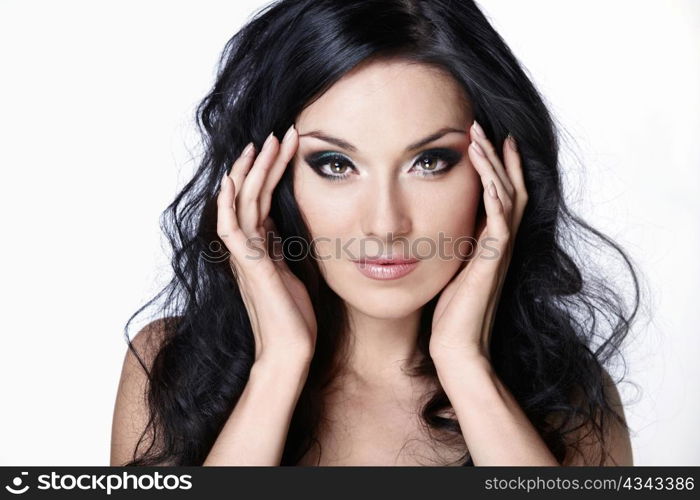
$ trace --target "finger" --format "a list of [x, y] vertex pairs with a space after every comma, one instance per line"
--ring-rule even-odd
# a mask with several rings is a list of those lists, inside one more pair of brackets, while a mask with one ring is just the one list
[[253, 163], [255, 156], [255, 149], [254, 145], [251, 141], [244, 149], [242, 153], [234, 163], [229, 174], [234, 182], [236, 194], [240, 192], [244, 179]]
[[486, 234], [490, 237], [494, 237], [498, 239], [498, 245], [505, 245], [510, 235], [510, 226], [506, 219], [506, 215], [503, 204], [498, 195], [497, 189], [494, 181], [492, 178], [485, 187], [484, 197], [484, 201], [486, 212]]
[[524, 180], [521, 157], [517, 150], [517, 146], [514, 138], [509, 133], [509, 139], [506, 139], [504, 146], [504, 157], [506, 169], [508, 175], [512, 181], [516, 191], [514, 199], [515, 207], [512, 224], [514, 231], [518, 228], [526, 205], [528, 200], [528, 195]]
[[486, 154], [486, 156], [491, 162], [503, 185], [506, 189], [510, 197], [512, 197], [514, 192], [514, 188], [506, 173], [505, 169], [492, 144], [488, 139], [483, 131], [483, 129], [475, 119], [470, 129], [470, 136], [471, 140], [476, 141], [482, 148]]
[[[470, 262], [466, 270], [458, 282], [459, 287], [456, 295], [469, 294], [471, 300], [479, 300], [484, 308], [487, 308], [491, 298], [491, 293], [497, 287], [502, 268], [502, 257], [506, 254], [509, 236], [509, 231], [501, 201], [492, 194], [495, 189], [495, 183], [492, 179], [487, 181], [482, 176], [482, 182], [487, 183], [483, 193], [486, 216], [485, 221], [478, 231], [477, 247], [478, 253]], [[473, 295], [474, 286], [483, 292], [477, 296]]]
[[270, 168], [279, 148], [279, 144], [275, 136], [271, 133], [266, 140], [260, 152], [246, 176], [237, 198], [237, 211], [239, 223], [243, 231], [249, 236], [258, 234], [261, 226], [261, 222], [259, 216], [259, 205], [258, 201], [261, 190]]
[[259, 203], [259, 217], [263, 222], [269, 214], [272, 196], [275, 186], [277, 185], [289, 163], [293, 157], [298, 146], [298, 135], [293, 123], [284, 135], [279, 152], [273, 166], [270, 169], [260, 194]]
[[509, 133], [508, 137], [504, 143], [504, 155], [506, 170], [513, 184], [516, 189], [521, 188], [523, 192], [526, 192], [523, 172], [521, 158], [517, 148], [517, 143], [513, 136]]
[[235, 197], [235, 188], [232, 181], [226, 173], [222, 179], [221, 188], [217, 198], [217, 233], [228, 249], [234, 256], [240, 253], [241, 244], [245, 237], [241, 232], [236, 215], [234, 199]]
[[[266, 259], [261, 259], [259, 253], [248, 253], [249, 238], [245, 235], [239, 224], [235, 204], [235, 186], [229, 175], [225, 174], [222, 179], [221, 188], [217, 198], [217, 233], [224, 243], [230, 254], [228, 261], [233, 276], [239, 286], [243, 299], [247, 300], [245, 291], [246, 285], [239, 285], [249, 280], [251, 276], [255, 277], [259, 276], [264, 280], [270, 273]], [[246, 266], [252, 266], [253, 272], [249, 273], [244, 272]]]
[[484, 190], [484, 202], [486, 213], [486, 221], [482, 231], [480, 232], [477, 247], [479, 251], [475, 259], [470, 263], [469, 272], [465, 278], [465, 283], [473, 283], [482, 285], [488, 283], [490, 287], [495, 287], [498, 281], [503, 259], [507, 252], [510, 233], [501, 201], [492, 194], [495, 184], [493, 180], [489, 180]]
[[510, 225], [512, 206], [512, 201], [506, 189], [503, 185], [492, 164], [483, 151], [479, 149], [479, 144], [472, 140], [468, 149], [471, 161], [481, 178], [485, 191], [491, 181], [494, 182], [497, 191], [499, 202], [500, 200], [507, 221]]

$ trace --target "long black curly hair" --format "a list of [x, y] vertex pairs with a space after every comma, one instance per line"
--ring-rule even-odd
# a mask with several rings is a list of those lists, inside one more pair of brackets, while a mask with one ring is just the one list
[[[172, 247], [172, 280], [154, 297], [134, 313], [125, 326], [126, 339], [148, 376], [147, 399], [151, 417], [128, 465], [201, 465], [245, 387], [254, 357], [254, 338], [242, 297], [223, 254], [224, 247], [216, 232], [216, 197], [220, 179], [250, 140], [259, 148], [271, 130], [279, 138], [305, 107], [358, 64], [384, 58], [400, 58], [445, 69], [466, 91], [475, 117], [493, 144], [502, 144], [509, 131], [518, 142], [529, 200], [516, 238], [492, 333], [491, 358], [494, 369], [513, 394], [556, 458], [563, 461], [569, 447], [578, 448], [573, 434], [584, 425], [603, 441], [606, 423], [612, 418], [628, 428], [611, 406], [605, 391], [605, 367], [619, 353], [641, 303], [638, 271], [623, 250], [608, 237], [586, 224], [567, 207], [560, 176], [558, 130], [538, 91], [499, 34], [472, 0], [279, 0], [257, 11], [224, 46], [213, 87], [196, 109], [196, 122], [203, 141], [203, 156], [195, 174], [161, 215], [161, 226]], [[323, 392], [338, 372], [337, 352], [342, 348], [347, 322], [343, 300], [326, 285], [314, 259], [288, 261], [290, 268], [308, 288], [316, 314], [319, 336], [307, 380], [292, 418], [281, 465], [294, 465], [318, 440], [316, 435], [323, 408]], [[288, 168], [274, 191], [270, 214], [283, 238], [310, 238], [293, 196], [292, 169]], [[129, 330], [134, 317], [154, 306], [167, 331], [152, 364], [148, 367], [130, 341]], [[451, 403], [440, 388], [428, 397], [420, 415], [427, 426], [441, 434], [460, 436], [458, 420], [444, 416]], [[599, 272], [585, 252], [586, 244], [597, 250], [610, 249], [631, 286], [629, 295]], [[436, 297], [423, 307], [419, 346], [426, 358], [414, 373], [437, 377], [427, 349]], [[473, 464], [466, 453], [458, 464]]]

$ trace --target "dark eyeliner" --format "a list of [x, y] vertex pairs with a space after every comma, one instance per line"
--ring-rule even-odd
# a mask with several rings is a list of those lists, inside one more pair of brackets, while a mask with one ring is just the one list
[[[350, 167], [351, 170], [356, 170], [350, 159], [340, 153], [327, 151], [308, 155], [303, 159], [314, 171], [318, 175], [333, 182], [339, 182], [349, 177], [350, 173], [340, 174], [327, 174], [322, 171], [323, 167], [331, 163], [338, 163]], [[438, 176], [446, 173], [456, 164], [460, 162], [463, 156], [460, 152], [450, 148], [434, 148], [422, 152], [414, 162], [414, 166], [424, 159], [428, 158], [444, 162], [446, 165], [439, 170], [434, 171], [424, 170], [418, 167], [420, 177], [429, 177]]]
[[423, 152], [417, 157], [416, 164], [420, 163], [420, 160], [425, 158], [436, 159], [445, 162], [446, 166], [436, 171], [423, 170], [418, 167], [420, 172], [419, 175], [425, 177], [429, 177], [441, 175], [447, 173], [455, 165], [460, 162], [463, 156], [461, 153], [453, 149], [447, 148], [434, 148]]
[[306, 162], [318, 175], [331, 181], [336, 182], [344, 180], [350, 174], [339, 174], [335, 175], [327, 174], [322, 172], [322, 167], [332, 162], [337, 162], [350, 167], [353, 169], [355, 168], [350, 160], [343, 155], [332, 152], [320, 152], [322, 153], [311, 154], [303, 158]]

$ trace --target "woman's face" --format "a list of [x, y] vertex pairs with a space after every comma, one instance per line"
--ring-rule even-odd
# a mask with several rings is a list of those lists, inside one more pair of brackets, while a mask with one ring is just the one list
[[[300, 138], [298, 149], [293, 160], [295, 198], [314, 241], [321, 271], [328, 285], [352, 307], [372, 317], [383, 318], [404, 318], [423, 306], [447, 284], [464, 262], [455, 256], [469, 254], [469, 244], [482, 191], [481, 182], [468, 157], [468, 128], [473, 118], [463, 91], [449, 75], [431, 66], [400, 61], [371, 62], [352, 71], [301, 112], [295, 123]], [[411, 272], [396, 279], [374, 279], [362, 273], [353, 259], [388, 255], [420, 259]], [[432, 140], [412, 149], [407, 148], [432, 136]]]

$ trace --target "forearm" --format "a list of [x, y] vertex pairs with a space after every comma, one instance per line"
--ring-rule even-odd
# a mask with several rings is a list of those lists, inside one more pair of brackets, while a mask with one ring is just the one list
[[308, 364], [296, 363], [292, 365], [261, 361], [254, 364], [247, 384], [240, 398], [213, 446], [203, 465], [280, 465], [291, 418], [308, 374]]
[[476, 465], [481, 466], [521, 465], [526, 466], [560, 466], [515, 399], [498, 377], [486, 359], [473, 359], [471, 360], [452, 360], [441, 363], [436, 362], [439, 379], [454, 409], [470, 453]]

